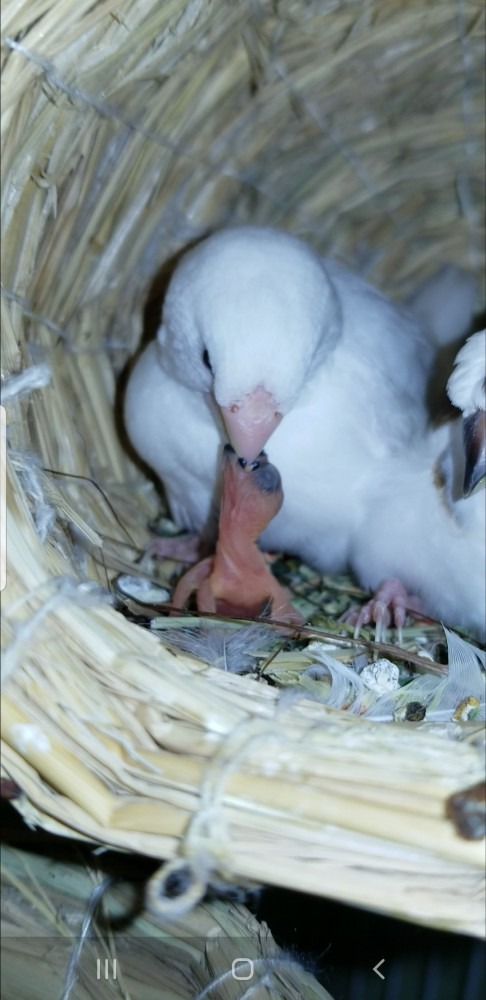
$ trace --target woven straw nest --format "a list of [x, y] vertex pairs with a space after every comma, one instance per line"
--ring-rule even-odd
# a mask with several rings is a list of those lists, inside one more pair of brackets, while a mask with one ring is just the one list
[[[35, 852], [20, 852], [12, 847], [2, 848], [2, 1000], [32, 1000], [35, 982], [35, 1000], [64, 999], [91, 1000], [97, 992], [110, 1000], [201, 1000], [209, 996], [231, 1000], [241, 997], [241, 984], [235, 984], [228, 972], [237, 953], [254, 962], [253, 995], [281, 1000], [332, 1000], [328, 992], [289, 955], [280, 951], [266, 925], [260, 925], [242, 904], [214, 901], [201, 904], [192, 913], [170, 923], [170, 935], [148, 912], [139, 912], [138, 885], [121, 879], [108, 876], [103, 880], [87, 866], [79, 865], [79, 845], [74, 845], [67, 858], [50, 860]], [[103, 897], [101, 920], [93, 923], [74, 964], [73, 934], [86, 918], [86, 900], [93, 902], [95, 895]], [[102, 983], [94, 982], [98, 963]], [[205, 991], [210, 977], [215, 988]], [[129, 935], [127, 931], [127, 914], [131, 915]], [[240, 976], [248, 971], [240, 965]]]
[[23, 792], [16, 804], [31, 824], [164, 859], [187, 858], [202, 885], [210, 875], [294, 886], [445, 927], [481, 933], [483, 911], [478, 895], [484, 846], [461, 838], [443, 815], [447, 796], [482, 777], [482, 754], [473, 740], [450, 742], [428, 728], [372, 724], [303, 700], [279, 708], [277, 689], [211, 668], [165, 648], [155, 636], [124, 619], [106, 600], [107, 578], [128, 565], [147, 540], [147, 521], [158, 512], [157, 495], [122, 447], [114, 416], [118, 376], [140, 339], [148, 290], [167, 262], [188, 242], [217, 226], [246, 221], [275, 224], [302, 235], [320, 251], [337, 256], [398, 297], [446, 260], [483, 272], [482, 5], [475, 0], [343, 2], [156, 0], [5, 0], [3, 18], [3, 371], [5, 382], [10, 454], [7, 461], [8, 573], [3, 599], [6, 676], [3, 701], [3, 767]]

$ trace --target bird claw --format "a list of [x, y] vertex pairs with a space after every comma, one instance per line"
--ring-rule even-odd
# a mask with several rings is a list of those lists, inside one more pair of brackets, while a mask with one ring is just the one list
[[422, 602], [417, 596], [409, 594], [398, 579], [392, 578], [386, 580], [381, 584], [373, 597], [361, 607], [353, 606], [341, 619], [355, 626], [353, 637], [357, 640], [363, 626], [373, 623], [375, 624], [375, 642], [382, 642], [387, 628], [393, 625], [397, 632], [398, 645], [402, 645], [403, 639], [403, 629], [406, 619], [408, 609], [423, 612]]

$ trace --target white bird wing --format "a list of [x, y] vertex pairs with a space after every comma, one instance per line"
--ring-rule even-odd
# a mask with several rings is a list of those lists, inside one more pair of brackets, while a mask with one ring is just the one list
[[201, 532], [210, 518], [214, 494], [219, 489], [218, 456], [223, 442], [208, 397], [187, 388], [165, 373], [159, 362], [157, 343], [151, 343], [138, 358], [127, 384], [124, 405], [125, 423], [130, 440], [139, 456], [154, 470], [164, 486], [173, 518], [178, 525], [188, 530]]
[[425, 400], [425, 389], [433, 354], [431, 345], [409, 313], [394, 305], [363, 281], [333, 262], [324, 261], [329, 275], [338, 293], [342, 311], [343, 333], [331, 357], [316, 370], [303, 395], [272, 436], [267, 447], [270, 458], [281, 472], [285, 497], [283, 509], [262, 536], [264, 546], [294, 552], [323, 571], [341, 571], [349, 563], [351, 538], [361, 523], [363, 507], [377, 470], [424, 433], [428, 418]]
[[368, 401], [374, 406], [382, 404], [379, 432], [394, 445], [424, 427], [427, 421], [425, 392], [435, 353], [433, 344], [412, 313], [398, 304], [393, 303], [362, 279], [352, 274], [334, 261], [325, 261], [325, 267], [340, 298], [343, 320], [343, 335], [335, 351], [335, 361], [342, 372], [353, 369], [355, 390], [361, 380], [366, 388]]

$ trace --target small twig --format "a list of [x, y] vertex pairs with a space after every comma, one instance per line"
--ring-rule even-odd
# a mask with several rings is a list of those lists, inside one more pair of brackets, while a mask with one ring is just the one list
[[328, 639], [338, 643], [343, 643], [352, 648], [364, 647], [380, 653], [384, 656], [391, 657], [411, 663], [428, 672], [433, 672], [443, 676], [448, 673], [446, 666], [435, 661], [426, 661], [417, 654], [397, 646], [366, 639], [355, 640], [351, 637], [339, 635], [310, 625], [300, 625], [276, 619], [269, 620], [250, 617], [223, 616], [218, 613], [200, 612], [177, 608], [169, 603], [156, 607], [148, 604], [143, 606], [146, 611], [152, 610], [158, 613], [162, 610], [168, 613], [176, 613], [180, 616], [194, 617], [225, 622], [265, 625], [276, 630], [284, 629], [293, 633], [293, 639]]
[[268, 666], [271, 664], [276, 657], [284, 649], [287, 640], [283, 640], [277, 647], [266, 659], [258, 668], [255, 672], [255, 675], [260, 679], [263, 675]]

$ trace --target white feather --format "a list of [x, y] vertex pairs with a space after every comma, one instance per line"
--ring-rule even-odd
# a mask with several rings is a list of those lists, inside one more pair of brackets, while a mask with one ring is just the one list
[[165, 645], [174, 646], [213, 666], [229, 672], [239, 674], [250, 673], [256, 670], [260, 659], [266, 655], [275, 643], [275, 636], [265, 625], [255, 624], [234, 628], [229, 628], [210, 621], [201, 622], [197, 627], [171, 628], [171, 620], [155, 619], [151, 626], [161, 637]]
[[479, 704], [479, 710], [478, 714], [483, 715], [485, 706], [485, 674], [480, 665], [484, 665], [484, 653], [472, 644], [464, 640], [449, 629], [444, 628], [448, 649], [448, 675], [440, 684], [431, 704], [431, 710], [428, 714], [429, 719], [434, 711], [444, 713], [445, 717], [450, 718], [464, 699], [471, 698], [476, 699]]
[[444, 628], [448, 649], [448, 673], [445, 679], [429, 674], [421, 675], [395, 692], [379, 698], [366, 709], [363, 715], [376, 721], [390, 721], [399, 715], [400, 710], [414, 702], [418, 702], [426, 708], [426, 721], [431, 722], [446, 722], [452, 719], [454, 714], [464, 699], [473, 698], [477, 703], [474, 716], [479, 720], [484, 718], [485, 708], [485, 676], [480, 664], [484, 662], [484, 654], [475, 646], [463, 640], [453, 632]]
[[328, 654], [320, 642], [310, 642], [306, 649], [306, 654], [319, 664], [324, 674], [329, 674], [331, 681], [331, 688], [329, 694], [322, 699], [328, 706], [338, 709], [346, 708], [352, 713], [360, 711], [363, 697], [365, 693], [365, 686], [360, 676], [353, 667], [343, 663]]
[[309, 642], [305, 652], [319, 666], [320, 674], [312, 667], [306, 672], [316, 679], [329, 675], [331, 679], [330, 690], [325, 688], [320, 698], [325, 704], [338, 709], [346, 709], [352, 713], [362, 715], [375, 721], [387, 721], [398, 720], [407, 706], [417, 702], [425, 708], [427, 721], [442, 722], [449, 721], [464, 700], [471, 699], [474, 704], [474, 717], [479, 720], [485, 717], [485, 694], [484, 653], [448, 629], [444, 629], [448, 650], [448, 674], [443, 678], [430, 674], [420, 675], [402, 686], [398, 684], [399, 668], [385, 659], [368, 664], [359, 674], [354, 667], [343, 664], [326, 653], [321, 642]]

